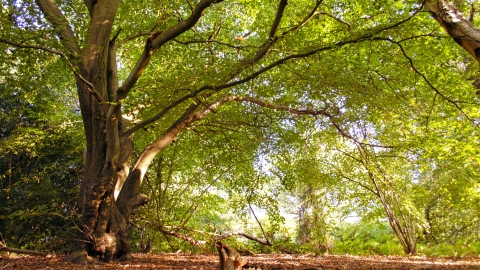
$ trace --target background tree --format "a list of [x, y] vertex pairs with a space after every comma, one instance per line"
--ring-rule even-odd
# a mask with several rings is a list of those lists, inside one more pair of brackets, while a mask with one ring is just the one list
[[[28, 248], [57, 250], [69, 250], [67, 238], [75, 231], [75, 208], [79, 182], [81, 175], [81, 161], [82, 137], [77, 134], [81, 123], [79, 114], [74, 111], [75, 101], [69, 86], [51, 74], [61, 77], [63, 73], [56, 60], [50, 56], [43, 56], [34, 52], [36, 58], [52, 63], [43, 67], [43, 72], [37, 72], [35, 76], [28, 75], [32, 69], [38, 69], [41, 64], [21, 62], [18, 56], [8, 49], [1, 57], [4, 66], [1, 71], [2, 81], [0, 88], [0, 155], [0, 196], [3, 203], [0, 208], [0, 232], [6, 245]], [[52, 94], [52, 86], [47, 81], [52, 78], [56, 78], [58, 90]], [[6, 63], [14, 63], [8, 67]]]

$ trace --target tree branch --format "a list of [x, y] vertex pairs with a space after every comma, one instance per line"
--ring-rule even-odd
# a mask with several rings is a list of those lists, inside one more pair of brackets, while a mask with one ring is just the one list
[[223, 98], [229, 101], [237, 101], [248, 102], [256, 104], [260, 106], [276, 110], [283, 110], [295, 115], [308, 115], [315, 116], [320, 115], [324, 116], [328, 118], [330, 122], [341, 135], [346, 138], [350, 139], [355, 142], [362, 145], [366, 145], [375, 147], [390, 148], [394, 148], [394, 146], [383, 146], [371, 144], [359, 141], [351, 135], [344, 131], [339, 124], [335, 121], [334, 116], [325, 109], [318, 110], [304, 109], [296, 109], [283, 105], [278, 104], [270, 103], [254, 98], [246, 96], [229, 96]]
[[199, 40], [183, 41], [177, 40], [179, 39], [174, 39], [174, 41], [183, 45], [193, 44], [204, 43], [215, 43], [229, 47], [235, 49], [242, 49], [248, 47], [246, 46], [238, 46], [230, 44], [216, 40], [212, 39], [206, 40]]
[[61, 51], [42, 46], [36, 45], [24, 44], [15, 42], [1, 38], [0, 37], [0, 42], [8, 44], [15, 47], [29, 49], [34, 49], [41, 50], [54, 54], [58, 55], [65, 59], [71, 70], [74, 74], [76, 76], [83, 82], [87, 85], [88, 85], [88, 91], [94, 95], [95, 97], [104, 108], [106, 108], [106, 105], [104, 101], [96, 90], [93, 84], [84, 78], [82, 75], [77, 72], [67, 56]]
[[427, 1], [426, 5], [432, 15], [437, 21], [453, 39], [477, 60], [477, 62], [480, 62], [480, 30], [464, 17], [462, 13], [454, 6], [454, 4], [444, 0], [436, 0], [434, 1]]
[[89, 12], [90, 17], [92, 16], [93, 10], [94, 5], [97, 3], [97, 0], [84, 0], [84, 3], [87, 8]]
[[219, 2], [215, 0], [201, 0], [196, 6], [189, 18], [185, 20], [165, 31], [159, 31], [152, 35], [148, 38], [143, 52], [137, 61], [135, 66], [123, 84], [118, 90], [115, 102], [125, 98], [143, 73], [150, 60], [153, 53], [167, 42], [173, 39], [192, 28], [196, 24], [203, 14], [204, 10], [214, 3]]
[[[416, 12], [408, 18], [396, 23], [375, 29], [371, 32], [343, 41], [341, 41], [331, 45], [327, 45], [304, 53], [290, 55], [273, 62], [271, 64], [267, 65], [245, 77], [222, 85], [205, 85], [190, 93], [179, 98], [163, 108], [163, 110], [156, 115], [140, 123], [126, 132], [121, 136], [127, 136], [144, 127], [147, 125], [152, 123], [164, 116], [168, 111], [185, 101], [196, 96], [201, 93], [209, 90], [218, 91], [240, 85], [256, 78], [266, 72], [291, 60], [309, 57], [318, 53], [351, 44], [369, 40], [377, 34], [387, 29], [391, 29], [393, 25], [397, 26], [411, 19], [416, 13]], [[341, 128], [334, 122], [331, 123], [341, 132]], [[345, 133], [344, 136], [353, 139], [351, 136]], [[179, 90], [191, 90], [189, 89], [176, 89]]]
[[[214, 237], [214, 241], [219, 241], [228, 238], [232, 236], [242, 236], [246, 238], [264, 245], [273, 246], [271, 242], [267, 240], [267, 241], [246, 233], [242, 231], [231, 232], [223, 234], [220, 234], [191, 229], [190, 228], [174, 226], [166, 226], [158, 225], [147, 221], [143, 221], [157, 228], [161, 227], [165, 231], [170, 232], [167, 234], [175, 237], [182, 236], [178, 238], [184, 239], [185, 235], [179, 233], [174, 231], [183, 230], [187, 230], [196, 233], [206, 235], [210, 235]], [[194, 243], [201, 243], [200, 241], [194, 240]], [[194, 238], [188, 237], [190, 240]]]
[[216, 241], [225, 239], [229, 237], [239, 235], [251, 240], [255, 241], [261, 244], [269, 246], [273, 246], [272, 242], [271, 242], [268, 240], [264, 240], [259, 238], [252, 235], [250, 235], [244, 232], [239, 231], [237, 232], [232, 232], [220, 235], [216, 234], [215, 241], [216, 239]]
[[320, 6], [323, 1], [324, 0], [317, 0], [316, 3], [316, 4], [312, 10], [298, 25], [294, 27], [282, 34], [282, 36], [287, 34], [288, 33], [294, 32], [296, 31], [305, 25], [309, 20], [320, 13], [318, 12], [317, 11], [318, 7]]
[[15, 47], [22, 48], [34, 49], [41, 50], [54, 54], [59, 55], [63, 57], [65, 56], [63, 52], [53, 49], [43, 46], [26, 44], [20, 43], [15, 42], [1, 38], [0, 37], [0, 42], [8, 44]]
[[38, 6], [47, 19], [53, 26], [57, 30], [57, 34], [60, 38], [64, 46], [70, 54], [68, 58], [77, 58], [80, 52], [80, 48], [75, 37], [75, 35], [69, 24], [69, 23], [53, 0], [35, 0]]
[[272, 39], [275, 37], [280, 23], [284, 13], [285, 8], [288, 3], [288, 1], [286, 0], [280, 0], [280, 3], [273, 23], [271, 29], [269, 33], [269, 38]]
[[122, 40], [118, 42], [115, 46], [115, 49], [122, 47], [124, 44], [130, 41], [143, 36], [148, 36], [153, 35], [156, 33], [151, 31], [149, 32], [139, 32], [139, 33], [128, 36]]
[[268, 39], [265, 41], [257, 52], [252, 58], [245, 60], [240, 63], [240, 67], [251, 65], [257, 62], [261, 59], [269, 52], [270, 48], [275, 42], [277, 39], [276, 34], [280, 23], [284, 13], [285, 8], [289, 1], [285, 0], [280, 0], [280, 3], [277, 10], [275, 18], [270, 30]]
[[380, 40], [384, 40], [395, 44], [399, 47], [401, 52], [405, 58], [409, 61], [410, 66], [415, 72], [416, 73], [421, 76], [423, 80], [427, 83], [430, 88], [434, 90], [436, 94], [440, 96], [447, 101], [455, 106], [469, 121], [474, 122], [474, 120], [469, 117], [467, 113], [466, 114], [455, 101], [446, 96], [441, 92], [428, 80], [426, 76], [417, 69], [414, 64], [412, 59], [407, 55], [403, 47], [400, 43], [393, 40], [389, 38], [384, 38], [386, 39], [378, 39]]
[[351, 29], [351, 25], [347, 22], [328, 13], [324, 12], [319, 12], [315, 14], [324, 15], [333, 19], [347, 26], [350, 31]]

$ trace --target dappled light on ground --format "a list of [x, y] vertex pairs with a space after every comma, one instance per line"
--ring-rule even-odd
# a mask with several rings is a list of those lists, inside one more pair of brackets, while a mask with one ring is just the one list
[[[323, 256], [303, 255], [271, 254], [260, 254], [245, 257], [249, 262], [243, 269], [269, 270], [280, 269], [354, 269], [410, 269], [414, 270], [421, 269], [480, 269], [480, 257], [457, 258], [449, 257], [438, 258], [418, 257], [378, 256], [363, 256], [327, 255]], [[63, 262], [63, 256], [52, 256], [43, 258], [31, 256], [9, 256], [4, 255], [0, 257], [0, 269], [67, 269], [71, 270], [78, 269], [196, 269], [211, 270], [218, 269], [218, 259], [216, 255], [165, 254], [136, 254], [133, 260], [127, 262], [99, 263], [86, 267]]]

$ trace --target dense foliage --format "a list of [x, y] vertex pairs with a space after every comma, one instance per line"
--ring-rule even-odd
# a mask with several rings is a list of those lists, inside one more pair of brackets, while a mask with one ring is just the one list
[[[76, 199], [81, 171], [81, 152], [83, 148], [82, 139], [80, 135], [78, 114], [74, 109], [74, 100], [67, 86], [52, 95], [52, 86], [48, 83], [55, 71], [60, 76], [60, 70], [52, 70], [52, 66], [45, 65], [43, 72], [32, 78], [28, 74], [29, 65], [23, 65], [17, 57], [10, 52], [3, 56], [2, 76], [4, 80], [0, 92], [0, 172], [0, 199], [2, 203], [0, 207], [0, 224], [1, 240], [8, 245], [25, 248], [64, 251], [72, 248], [67, 238], [76, 233], [75, 224], [77, 217], [75, 213]], [[52, 60], [39, 55], [38, 60], [44, 63]], [[5, 63], [18, 62], [15, 68], [8, 67]], [[56, 86], [62, 88], [61, 83]]]

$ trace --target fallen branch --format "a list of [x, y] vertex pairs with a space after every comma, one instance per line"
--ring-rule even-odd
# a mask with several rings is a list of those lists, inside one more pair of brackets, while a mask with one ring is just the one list
[[168, 230], [163, 226], [155, 226], [159, 231], [165, 235], [168, 235], [176, 237], [188, 242], [194, 246], [201, 247], [203, 246], [204, 242], [202, 241], [198, 241], [193, 238], [188, 236], [188, 235], [183, 234], [173, 231]]
[[220, 235], [216, 234], [215, 233], [215, 238], [217, 241], [220, 240], [228, 238], [228, 237], [238, 235], [243, 236], [248, 239], [255, 241], [264, 245], [270, 246], [274, 246], [273, 245], [269, 240], [264, 240], [248, 234], [244, 232], [231, 232], [229, 233]]
[[[186, 230], [201, 234], [211, 235], [215, 241], [219, 241], [227, 238], [233, 236], [242, 236], [253, 241], [255, 241], [261, 244], [269, 246], [273, 246], [272, 242], [268, 240], [264, 240], [254, 236], [241, 231], [234, 232], [230, 232], [225, 234], [219, 234], [202, 231], [187, 228], [183, 227], [171, 226], [162, 226], [156, 225], [150, 222], [146, 222], [149, 224], [154, 226], [158, 229], [163, 233], [183, 239], [191, 243], [192, 238], [182, 234], [181, 234], [176, 231], [182, 230]], [[193, 240], [194, 242], [199, 243], [199, 241]], [[190, 238], [188, 240], [184, 238]]]
[[30, 250], [26, 250], [11, 248], [3, 246], [0, 245], [0, 252], [3, 251], [18, 253], [25, 254], [40, 256], [46, 256], [49, 254], [41, 252], [37, 251]]

